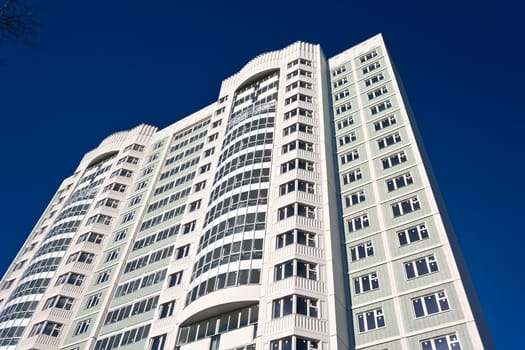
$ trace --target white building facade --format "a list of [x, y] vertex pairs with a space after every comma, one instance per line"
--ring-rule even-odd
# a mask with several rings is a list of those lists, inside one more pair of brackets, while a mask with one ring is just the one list
[[65, 179], [0, 283], [0, 349], [82, 350], [93, 349], [209, 350], [406, 349], [432, 350], [451, 349], [489, 349], [493, 348], [453, 233], [435, 185], [410, 110], [380, 34], [327, 60], [319, 46], [299, 41], [283, 49], [257, 56], [236, 74], [223, 81], [217, 101], [161, 130], [145, 124], [110, 136], [84, 156], [73, 176]]

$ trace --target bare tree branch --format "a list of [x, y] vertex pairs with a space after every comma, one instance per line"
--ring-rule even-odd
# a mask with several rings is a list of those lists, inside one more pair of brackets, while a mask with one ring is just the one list
[[8, 39], [13, 38], [26, 44], [30, 44], [32, 43], [31, 39], [35, 33], [35, 28], [37, 25], [36, 17], [35, 13], [29, 10], [20, 2], [16, 0], [5, 0], [0, 6], [0, 45]]

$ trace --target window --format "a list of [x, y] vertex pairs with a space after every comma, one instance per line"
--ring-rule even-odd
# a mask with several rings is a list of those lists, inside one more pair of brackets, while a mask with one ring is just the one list
[[112, 178], [117, 176], [126, 177], [128, 178], [132, 176], [133, 172], [131, 170], [125, 169], [117, 169], [119, 170], [115, 170], [111, 175], [110, 178]]
[[130, 201], [129, 207], [131, 207], [140, 203], [142, 198], [142, 195], [138, 195], [138, 196], [133, 197]]
[[274, 280], [276, 281], [288, 278], [294, 276], [302, 277], [307, 279], [314, 280], [318, 280], [318, 265], [314, 263], [294, 259], [278, 264], [274, 266]]
[[450, 309], [448, 301], [446, 296], [445, 291], [440, 291], [434, 293], [411, 299], [414, 310], [416, 318], [418, 318], [442, 312], [446, 311]]
[[276, 240], [276, 248], [281, 248], [288, 245], [296, 243], [296, 244], [300, 244], [305, 245], [312, 247], [316, 247], [316, 235], [315, 233], [299, 230], [292, 230], [281, 234], [277, 235]]
[[401, 246], [407, 245], [411, 243], [415, 242], [429, 238], [428, 231], [425, 224], [421, 224], [416, 226], [405, 229], [406, 230], [398, 231], [397, 233], [400, 245]]
[[339, 138], [339, 145], [341, 146], [346, 145], [354, 141], [356, 141], [356, 136], [355, 132], [351, 132]]
[[333, 87], [336, 88], [341, 86], [347, 83], [348, 81], [347, 77], [344, 77], [340, 79], [335, 81], [333, 84]]
[[137, 184], [137, 185], [135, 190], [138, 191], [146, 187], [148, 182], [149, 181], [145, 180]]
[[346, 207], [349, 207], [360, 203], [365, 201], [365, 195], [363, 190], [362, 190], [355, 192], [345, 196], [345, 203]]
[[187, 234], [194, 231], [196, 226], [196, 220], [192, 221], [183, 225], [182, 229], [182, 233], [185, 234]]
[[377, 56], [377, 50], [374, 50], [360, 57], [360, 62], [363, 63]]
[[445, 335], [421, 341], [420, 343], [421, 347], [421, 350], [461, 350], [461, 345], [456, 333], [452, 333], [454, 334]]
[[408, 262], [404, 263], [405, 270], [407, 279], [411, 279], [429, 274], [435, 272], [439, 271], [438, 267], [437, 262], [434, 255], [430, 255], [425, 257]]
[[378, 131], [385, 128], [390, 126], [396, 124], [397, 120], [395, 115], [391, 115], [391, 116], [385, 118], [378, 121], [374, 123], [374, 127], [375, 131]]
[[377, 274], [376, 272], [372, 272], [374, 273], [367, 274], [353, 279], [354, 286], [354, 290], [355, 294], [360, 294], [365, 292], [374, 290], [379, 288], [379, 284]]
[[340, 157], [342, 165], [353, 161], [357, 159], [359, 159], [359, 153], [357, 149], [354, 149], [344, 154]]
[[365, 80], [365, 84], [367, 87], [372, 85], [373, 84], [378, 83], [378, 82], [383, 80], [384, 78], [383, 72], [369, 78]]
[[292, 95], [292, 96], [285, 99], [285, 105], [288, 105], [297, 101], [312, 103], [313, 99], [312, 96], [307, 95], [303, 94], [295, 94], [297, 95]]
[[351, 247], [350, 250], [351, 257], [351, 261], [356, 261], [374, 255], [374, 252], [373, 245], [372, 241], [367, 241], [369, 242], [362, 243]]
[[190, 245], [188, 244], [189, 245], [182, 246], [178, 248], [177, 247], [176, 254], [176, 258], [177, 260], [185, 257], [188, 256], [189, 252]]
[[313, 111], [308, 109], [300, 108], [296, 108], [289, 111], [284, 114], [284, 120], [287, 120], [292, 117], [299, 116], [309, 117], [309, 118], [313, 117]]
[[299, 58], [292, 61], [287, 64], [287, 67], [290, 68], [298, 64], [300, 64], [310, 66], [312, 65], [312, 62], [309, 60], [303, 58]]
[[127, 186], [123, 184], [118, 183], [115, 183], [105, 186], [103, 192], [110, 191], [114, 191], [123, 193], [124, 192], [125, 192]]
[[215, 147], [213, 147], [204, 151], [204, 157], [208, 157], [212, 155], [212, 153], [213, 155], [215, 151]]
[[348, 89], [344, 89], [344, 90], [338, 92], [334, 95], [335, 99], [335, 101], [337, 101], [346, 97], [349, 96], [350, 93]]
[[343, 181], [344, 185], [346, 185], [359, 180], [362, 179], [362, 175], [360, 167], [356, 169], [352, 170], [347, 173], [343, 174]]
[[194, 192], [196, 192], [200, 191], [205, 188], [206, 181], [202, 181], [194, 185]]
[[357, 314], [357, 320], [358, 328], [361, 333], [376, 329], [384, 327], [385, 323], [382, 308], [377, 308], [377, 309]]
[[367, 94], [368, 100], [371, 100], [380, 96], [388, 92], [388, 90], [386, 86], [383, 86], [379, 88], [372, 91]]
[[417, 210], [421, 208], [418, 198], [416, 196], [391, 205], [394, 218], [404, 215]]
[[370, 108], [371, 114], [374, 115], [383, 111], [387, 109], [392, 107], [392, 103], [389, 99], [371, 107]]
[[201, 201], [200, 199], [198, 200], [193, 202], [189, 204], [188, 208], [189, 212], [192, 212], [199, 209], [201, 205]]
[[288, 92], [299, 87], [301, 88], [310, 89], [311, 91], [312, 87], [312, 84], [308, 82], [300, 81], [301, 80], [297, 81], [296, 81], [286, 86], [286, 92]]
[[104, 236], [101, 234], [93, 232], [88, 232], [84, 234], [83, 234], [78, 238], [77, 243], [88, 242], [94, 243], [97, 244], [101, 244], [102, 241]]
[[368, 216], [369, 215], [365, 214], [364, 215], [358, 216], [347, 220], [347, 223], [349, 232], [354, 232], [367, 227], [369, 226], [369, 221]]
[[362, 69], [363, 74], [366, 74], [377, 69], [378, 68], [382, 67], [381, 66], [379, 61], [377, 61], [367, 66]]
[[278, 220], [283, 220], [289, 217], [296, 216], [306, 217], [311, 219], [315, 219], [315, 207], [307, 205], [300, 203], [293, 203], [286, 206], [278, 209]]
[[379, 149], [383, 149], [389, 146], [399, 142], [401, 141], [401, 137], [398, 131], [396, 133], [389, 135], [377, 141]]
[[164, 350], [164, 346], [165, 348], [167, 334], [163, 334], [152, 338], [151, 341], [150, 350]]
[[105, 282], [108, 281], [110, 276], [111, 270], [106, 270], [106, 271], [99, 273], [97, 277], [96, 282], [97, 285]]
[[55, 308], [67, 310], [71, 310], [74, 300], [73, 298], [68, 297], [60, 295], [57, 295], [47, 299], [43, 306], [42, 310], [44, 310], [50, 308]]
[[127, 234], [127, 229], [126, 229], [118, 231], [115, 235], [114, 242], [120, 241], [121, 240], [125, 238]]
[[303, 132], [308, 134], [312, 134], [313, 132], [313, 127], [310, 125], [305, 124], [301, 123], [295, 123], [283, 129], [283, 136], [285, 136], [289, 135], [298, 131]]
[[167, 303], [161, 304], [160, 307], [159, 317], [160, 319], [172, 316], [173, 314], [175, 304], [175, 300], [174, 300]]
[[212, 128], [216, 128], [222, 124], [222, 119], [220, 119], [212, 123]]
[[310, 71], [305, 70], [301, 69], [296, 69], [298, 70], [292, 71], [292, 72], [287, 74], [286, 79], [290, 79], [299, 75], [307, 77], [312, 77], [312, 72]]
[[169, 278], [168, 287], [173, 287], [177, 285], [180, 285], [182, 281], [183, 271], [179, 271], [169, 275]]
[[133, 210], [132, 212], [126, 213], [123, 217], [121, 223], [123, 224], [132, 221], [134, 218], [135, 213]]
[[96, 203], [95, 208], [97, 208], [101, 206], [104, 206], [112, 208], [117, 208], [119, 204], [119, 201], [115, 199], [110, 198], [106, 198], [101, 200]]
[[120, 248], [116, 248], [107, 253], [105, 260], [105, 262], [108, 262], [114, 260], [118, 258]]
[[16, 271], [22, 268], [26, 262], [28, 260], [24, 260], [22, 261], [21, 261], [15, 264], [13, 268], [13, 271]]
[[340, 105], [335, 109], [336, 113], [336, 115], [338, 115], [351, 109], [351, 104], [352, 103], [348, 102], [347, 103]]
[[389, 192], [391, 192], [397, 189], [408, 186], [408, 185], [413, 184], [413, 179], [410, 172], [403, 174], [394, 178], [387, 180], [386, 181], [387, 188]]
[[340, 74], [346, 71], [346, 67], [345, 66], [341, 66], [337, 68], [332, 71], [332, 76], [335, 76]]
[[211, 142], [217, 139], [218, 137], [218, 133], [217, 133], [210, 135], [208, 138], [208, 142]]
[[59, 323], [49, 321], [45, 321], [40, 323], [35, 324], [31, 331], [29, 335], [30, 337], [41, 334], [47, 335], [53, 337], [57, 337], [59, 336], [62, 329], [63, 325]]
[[111, 224], [112, 217], [107, 215], [99, 214], [98, 214], [91, 217], [87, 220], [86, 225], [96, 224], [109, 225]]
[[211, 163], [209, 163], [205, 165], [200, 167], [199, 170], [199, 174], [202, 174], [210, 170], [211, 168]]
[[95, 306], [99, 304], [101, 296], [101, 293], [96, 293], [98, 294], [91, 295], [87, 300], [86, 304], [85, 309], [88, 309]]
[[310, 193], [312, 194], [315, 193], [315, 185], [316, 184], [301, 180], [294, 180], [287, 183], [280, 185], [280, 195], [284, 195], [291, 192], [298, 191]]
[[319, 314], [318, 309], [318, 300], [313, 298], [297, 295], [290, 295], [283, 298], [273, 300], [272, 304], [273, 308], [272, 316], [274, 319], [277, 318], [283, 317], [290, 314], [301, 314], [312, 317], [317, 318]]
[[81, 286], [85, 278], [85, 276], [81, 274], [71, 272], [59, 276], [55, 285], [57, 286], [63, 284], [69, 284], [79, 286]]
[[401, 152], [388, 156], [388, 157], [381, 160], [382, 162], [383, 169], [385, 170], [389, 168], [405, 162], [407, 161], [407, 157], [405, 151], [401, 151]]
[[292, 350], [292, 345], [295, 345], [294, 350], [315, 350], [319, 349], [319, 341], [315, 340], [302, 338], [300, 337], [293, 336], [285, 338], [281, 339], [270, 341], [270, 350]]
[[74, 332], [73, 335], [74, 336], [84, 333], [88, 330], [90, 323], [91, 319], [86, 319], [88, 320], [85, 320], [78, 322]]
[[353, 124], [354, 122], [353, 118], [354, 117], [350, 116], [348, 117], [347, 117], [338, 121], [337, 122], [337, 126], [338, 130], [345, 128]]
[[80, 262], [88, 264], [92, 264], [95, 255], [94, 254], [81, 251], [73, 253], [69, 256], [66, 263], [76, 262]]
[[313, 144], [302, 140], [293, 140], [295, 141], [289, 143], [282, 146], [282, 153], [284, 154], [292, 151], [296, 149], [305, 150], [303, 151], [313, 152], [314, 147]]
[[314, 171], [314, 164], [313, 162], [301, 159], [297, 158], [299, 159], [294, 159], [285, 163], [281, 164], [281, 173], [285, 173], [289, 171], [291, 171], [297, 168], [309, 171]]
[[145, 176], [153, 172], [154, 166], [148, 166], [150, 167], [145, 168], [142, 173], [142, 176]]

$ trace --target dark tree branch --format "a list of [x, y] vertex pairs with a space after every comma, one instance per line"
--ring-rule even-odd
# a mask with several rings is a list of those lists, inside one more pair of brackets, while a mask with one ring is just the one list
[[26, 44], [30, 44], [32, 43], [31, 39], [35, 32], [35, 28], [37, 24], [35, 13], [27, 9], [17, 0], [5, 0], [0, 6], [0, 45], [9, 38], [13, 38]]

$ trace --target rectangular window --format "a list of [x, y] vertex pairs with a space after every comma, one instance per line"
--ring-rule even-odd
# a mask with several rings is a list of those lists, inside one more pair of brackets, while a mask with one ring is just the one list
[[176, 254], [176, 260], [181, 259], [187, 256], [188, 256], [189, 252], [190, 245], [188, 244], [189, 245], [182, 246], [178, 248], [177, 247]]
[[365, 214], [364, 215], [358, 216], [347, 220], [347, 223], [349, 232], [354, 232], [360, 230], [364, 228], [369, 227], [369, 221], [368, 216], [369, 215]]
[[350, 93], [348, 89], [344, 89], [334, 94], [335, 100], [336, 101], [340, 100], [348, 96], [349, 96]]
[[348, 173], [343, 174], [343, 181], [344, 185], [346, 185], [362, 179], [362, 175], [361, 170], [360, 168], [349, 171]]
[[397, 120], [395, 115], [391, 115], [391, 116], [385, 118], [381, 120], [374, 123], [374, 127], [375, 131], [378, 131], [390, 126], [396, 124]]
[[384, 170], [388, 169], [395, 166], [405, 162], [407, 161], [407, 157], [405, 151], [401, 151], [401, 152], [394, 154], [382, 159], [382, 165]]
[[107, 270], [98, 274], [95, 284], [97, 285], [105, 282], [108, 281], [110, 276], [111, 270]]
[[335, 81], [333, 84], [333, 87], [336, 88], [341, 86], [347, 83], [348, 81], [347, 77], [344, 77], [340, 79]]
[[421, 207], [419, 201], [419, 200], [416, 196], [391, 205], [394, 218], [402, 216], [414, 211], [419, 210]]
[[365, 201], [365, 195], [363, 189], [359, 191], [355, 192], [348, 195], [345, 195], [344, 200], [345, 198], [345, 204], [347, 208]]
[[343, 136], [339, 138], [339, 145], [341, 146], [346, 145], [352, 142], [356, 141], [356, 133], [354, 132], [350, 132], [350, 133]]
[[86, 303], [85, 309], [88, 309], [95, 306], [99, 304], [101, 296], [101, 293], [97, 293], [99, 294], [95, 294], [89, 297]]
[[305, 218], [315, 219], [316, 216], [315, 211], [315, 207], [307, 205], [300, 203], [292, 203], [285, 207], [278, 208], [278, 220], [283, 220], [290, 217], [294, 216], [307, 217]]
[[357, 320], [358, 328], [361, 333], [380, 328], [384, 327], [385, 323], [382, 308], [376, 308], [378, 309], [368, 311], [361, 313], [357, 314]]
[[217, 139], [218, 137], [218, 133], [217, 133], [210, 135], [207, 140], [209, 142], [211, 142]]
[[151, 344], [149, 350], [164, 350], [166, 342], [167, 334], [163, 334], [152, 338], [151, 340]]
[[34, 325], [29, 335], [30, 337], [41, 334], [47, 335], [53, 337], [57, 337], [59, 336], [63, 326], [63, 324], [58, 323], [49, 321], [45, 321]]
[[292, 192], [299, 191], [314, 194], [315, 192], [315, 185], [316, 184], [301, 180], [294, 180], [287, 183], [280, 185], [279, 190], [280, 195], [285, 195]]
[[314, 148], [313, 143], [308, 142], [301, 140], [295, 140], [291, 142], [282, 146], [282, 153], [284, 154], [292, 151], [298, 149], [310, 152], [313, 152]]
[[314, 164], [313, 162], [301, 159], [294, 159], [285, 163], [281, 164], [281, 173], [285, 173], [289, 171], [291, 171], [297, 168], [309, 171], [314, 171]]
[[173, 314], [174, 309], [175, 305], [175, 300], [160, 305], [159, 319], [161, 319], [172, 316]]
[[377, 289], [379, 288], [379, 284], [377, 274], [378, 273], [374, 272], [369, 274], [358, 277], [353, 279], [354, 287], [355, 294], [359, 294]]
[[374, 254], [373, 244], [372, 241], [369, 241], [364, 243], [353, 246], [350, 249], [351, 261], [355, 261], [363, 259], [367, 257], [373, 256]]
[[316, 247], [316, 235], [315, 233], [299, 230], [293, 230], [277, 235], [276, 240], [276, 248], [278, 249], [288, 245], [295, 244], [299, 244], [306, 245], [312, 247]]
[[289, 111], [284, 114], [284, 120], [287, 120], [293, 117], [298, 116], [302, 116], [310, 118], [314, 117], [313, 116], [313, 111], [308, 109], [300, 108], [296, 108]]
[[403, 174], [394, 178], [386, 180], [387, 189], [389, 193], [390, 192], [394, 191], [397, 189], [405, 187], [409, 185], [413, 184], [413, 180], [412, 176], [410, 172]]
[[288, 278], [294, 276], [300, 277], [312, 280], [318, 280], [318, 265], [314, 263], [294, 259], [278, 264], [274, 266], [274, 280], [276, 281]]
[[383, 80], [384, 78], [384, 77], [383, 73], [380, 73], [376, 75], [371, 77], [371, 78], [366, 79], [365, 82], [366, 87], [370, 86], [373, 84], [375, 84]]
[[461, 350], [460, 342], [456, 333], [452, 333], [454, 334], [445, 335], [421, 341], [420, 343], [421, 347], [421, 350]]
[[60, 295], [57, 295], [47, 299], [43, 306], [42, 310], [44, 310], [50, 308], [55, 308], [67, 310], [71, 310], [74, 300], [73, 298], [68, 297]]
[[371, 100], [376, 98], [388, 92], [388, 90], [386, 86], [383, 86], [379, 88], [372, 91], [367, 94], [368, 100]]
[[396, 133], [389, 135], [377, 141], [379, 149], [383, 149], [396, 143], [401, 142], [401, 137], [398, 131]]
[[182, 281], [183, 271], [179, 271], [169, 275], [169, 279], [168, 286], [169, 288], [173, 287], [177, 285], [180, 285]]
[[308, 134], [312, 134], [313, 132], [313, 127], [310, 125], [305, 124], [301, 123], [295, 123], [283, 129], [283, 136], [287, 136], [291, 134], [300, 131], [298, 132], [303, 132]]
[[351, 125], [353, 125], [354, 121], [352, 116], [348, 116], [350, 117], [347, 117], [338, 121], [337, 122], [337, 126], [338, 130], [340, 130], [347, 127]]
[[283, 298], [277, 299], [272, 301], [273, 309], [272, 318], [278, 318], [283, 317], [290, 314], [302, 314], [307, 316], [316, 318], [319, 316], [318, 307], [318, 300], [313, 298], [306, 297], [298, 295], [291, 295]]
[[72, 336], [76, 336], [86, 332], [88, 330], [90, 323], [91, 319], [86, 319], [88, 320], [85, 320], [78, 322], [74, 332]]
[[288, 105], [294, 102], [299, 101], [305, 102], [312, 103], [313, 99], [312, 96], [307, 95], [303, 94], [297, 94], [295, 95], [294, 95], [285, 99], [285, 105]]
[[425, 224], [419, 224], [421, 225], [414, 226], [397, 232], [398, 237], [400, 246], [408, 245], [408, 244], [429, 238], [428, 231]]
[[346, 67], [345, 66], [341, 66], [337, 68], [332, 71], [332, 76], [336, 76], [346, 71]]
[[418, 318], [442, 312], [446, 311], [450, 309], [447, 297], [446, 296], [445, 291], [441, 291], [411, 299], [414, 310], [416, 318]]
[[196, 220], [192, 221], [183, 225], [182, 228], [182, 232], [183, 234], [187, 234], [194, 231], [196, 227]]
[[371, 114], [374, 115], [392, 107], [392, 103], [389, 99], [371, 107], [370, 108]]
[[205, 188], [206, 181], [202, 181], [194, 185], [194, 192], [196, 192], [200, 191]]
[[377, 69], [381, 67], [380, 62], [378, 61], [375, 62], [363, 68], [362, 71], [363, 74], [366, 74]]
[[363, 63], [377, 56], [378, 55], [377, 50], [374, 50], [362, 56], [360, 56], [360, 62]]
[[288, 92], [294, 89], [299, 88], [312, 89], [312, 83], [302, 81], [298, 80], [300, 81], [296, 81], [286, 86], [286, 91]]
[[347, 103], [337, 106], [335, 110], [336, 114], [337, 115], [338, 115], [345, 112], [350, 110], [352, 107], [350, 102], [347, 102]]
[[59, 276], [55, 285], [57, 286], [63, 284], [69, 284], [79, 286], [81, 286], [85, 278], [85, 276], [81, 274], [71, 272]]
[[199, 209], [201, 205], [201, 201], [200, 199], [198, 200], [193, 202], [189, 204], [188, 208], [189, 210], [189, 212], [191, 212], [195, 211]]
[[292, 61], [287, 64], [287, 68], [290, 68], [296, 65], [300, 64], [308, 66], [311, 66], [312, 64], [313, 63], [309, 60], [303, 58], [299, 58]]
[[114, 260], [118, 258], [120, 248], [116, 248], [107, 253], [105, 260], [105, 262], [108, 262]]
[[208, 157], [212, 155], [212, 153], [213, 155], [215, 151], [215, 147], [213, 147], [204, 151], [204, 157]]
[[437, 262], [434, 255], [430, 255], [425, 257], [408, 262], [404, 263], [405, 272], [406, 272], [407, 279], [411, 279], [422, 276], [439, 271], [438, 267]]
[[126, 213], [123, 217], [121, 223], [123, 224], [132, 221], [134, 218], [135, 213], [133, 210], [132, 212]]
[[211, 163], [207, 163], [209, 164], [204, 165], [199, 168], [199, 174], [202, 174], [210, 170], [211, 168]]

